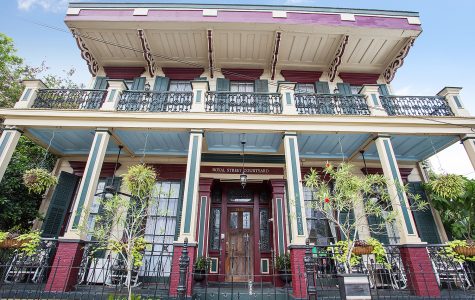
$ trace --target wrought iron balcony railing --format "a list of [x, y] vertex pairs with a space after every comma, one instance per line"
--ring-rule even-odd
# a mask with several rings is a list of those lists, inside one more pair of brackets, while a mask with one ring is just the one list
[[207, 112], [239, 113], [251, 113], [274, 114], [282, 114], [282, 109], [281, 96], [277, 93], [230, 92], [207, 92], [205, 107]]
[[452, 116], [454, 115], [445, 98], [438, 96], [380, 96], [381, 103], [388, 115], [393, 116]]
[[104, 101], [107, 94], [107, 90], [79, 89], [41, 89], [37, 91], [36, 98], [31, 108], [52, 109], [79, 109], [94, 110], [99, 109]]
[[142, 91], [124, 91], [122, 94], [118, 104], [117, 110], [122, 111], [134, 111], [157, 112], [185, 112], [191, 109], [193, 94], [192, 92], [164, 92]]
[[369, 108], [363, 95], [352, 95], [330, 94], [302, 93], [297, 93], [295, 96], [295, 103], [298, 114], [325, 115], [370, 115]]

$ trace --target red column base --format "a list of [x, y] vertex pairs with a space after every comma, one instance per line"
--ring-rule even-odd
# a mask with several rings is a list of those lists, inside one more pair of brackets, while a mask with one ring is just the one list
[[[179, 264], [179, 260], [181, 256], [183, 248], [182, 244], [174, 245], [174, 247], [172, 262], [170, 278], [169, 295], [175, 297], [177, 296], [177, 288], [179, 283], [180, 271]], [[193, 280], [192, 275], [193, 266], [195, 261], [195, 246], [188, 245], [188, 255], [190, 259], [189, 263], [189, 267], [186, 280], [187, 284], [187, 291], [186, 293], [188, 297], [191, 297], [192, 291], [192, 284]]]
[[407, 245], [400, 246], [401, 257], [406, 273], [409, 289], [417, 296], [440, 297], [440, 291], [435, 274], [434, 273], [429, 255], [425, 247], [418, 247]]
[[304, 263], [305, 251], [306, 251], [305, 246], [301, 246], [293, 247], [291, 245], [290, 253], [292, 280], [293, 297], [297, 299], [303, 299], [307, 298], [307, 284], [305, 276], [305, 267]]
[[84, 244], [82, 241], [77, 241], [59, 240], [57, 249], [45, 288], [45, 291], [63, 292], [72, 290], [77, 281], [79, 269], [83, 254]]

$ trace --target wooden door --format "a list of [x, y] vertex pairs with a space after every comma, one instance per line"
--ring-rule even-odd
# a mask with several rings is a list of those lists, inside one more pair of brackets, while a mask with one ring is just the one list
[[228, 208], [227, 218], [228, 230], [226, 241], [226, 259], [225, 263], [226, 281], [245, 282], [252, 278], [253, 272], [253, 237], [252, 220], [253, 212], [252, 208]]

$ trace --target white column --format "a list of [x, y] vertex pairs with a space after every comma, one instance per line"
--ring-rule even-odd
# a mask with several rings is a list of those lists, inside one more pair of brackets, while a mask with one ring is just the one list
[[37, 92], [40, 88], [41, 89], [47, 88], [45, 84], [40, 80], [23, 80], [22, 83], [25, 87], [25, 88], [20, 98], [16, 103], [14, 107], [14, 108], [21, 109], [26, 109], [31, 108], [36, 98]]
[[467, 154], [471, 162], [473, 168], [475, 169], [475, 134], [466, 134], [468, 135], [461, 136], [461, 140]]
[[0, 181], [1, 181], [9, 164], [18, 142], [22, 134], [20, 130], [14, 127], [5, 128], [0, 138]]
[[198, 221], [198, 190], [200, 170], [203, 136], [203, 130], [191, 130], [190, 135], [187, 163], [187, 167], [185, 180], [184, 195], [182, 209], [181, 223], [180, 230], [180, 235], [177, 242], [182, 243], [186, 237], [189, 243], [196, 243], [196, 228]]
[[399, 170], [391, 142], [390, 137], [386, 136], [380, 136], [375, 139], [375, 143], [382, 167], [384, 175], [388, 182], [388, 191], [392, 205], [393, 210], [398, 213], [396, 222], [399, 233], [401, 244], [410, 244], [421, 243], [413, 218], [407, 196], [403, 188], [403, 182]]
[[94, 196], [97, 186], [99, 177], [110, 138], [111, 133], [106, 129], [96, 129], [95, 136], [90, 150], [87, 162], [78, 192], [74, 204], [74, 206], [67, 232], [65, 234], [65, 238], [70, 239], [84, 239], [87, 235], [86, 228], [88, 215]]
[[470, 116], [469, 112], [465, 107], [460, 98], [460, 92], [462, 88], [458, 87], [444, 87], [437, 95], [445, 98], [447, 102], [455, 116]]
[[192, 104], [190, 112], [205, 112], [206, 98], [205, 96], [207, 91], [209, 90], [209, 85], [208, 81], [200, 80], [194, 80], [196, 81], [191, 81], [193, 92]]
[[286, 132], [284, 135], [284, 140], [286, 175], [288, 191], [289, 210], [290, 218], [289, 224], [291, 236], [290, 243], [292, 245], [304, 245], [307, 237], [307, 229], [304, 198], [301, 176], [299, 153], [296, 133], [292, 132]]
[[361, 93], [365, 96], [371, 115], [376, 116], [387, 116], [387, 114], [383, 107], [379, 98], [380, 97], [379, 90], [379, 85], [363, 85], [363, 88], [361, 89]]
[[127, 89], [126, 82], [125, 84], [124, 80], [119, 80], [112, 79], [108, 80], [108, 87], [106, 99], [102, 105], [100, 109], [101, 110], [111, 111], [115, 111], [116, 110], [120, 100], [122, 92], [123, 91]]
[[278, 83], [277, 92], [281, 95], [282, 105], [282, 114], [287, 115], [296, 115], [297, 113], [294, 92], [296, 84], [295, 82], [280, 82]]

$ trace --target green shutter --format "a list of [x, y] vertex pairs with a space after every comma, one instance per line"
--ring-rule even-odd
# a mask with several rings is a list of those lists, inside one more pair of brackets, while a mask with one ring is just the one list
[[[354, 211], [352, 210], [348, 211], [350, 212], [345, 211], [341, 211], [340, 214], [340, 224], [345, 224], [349, 217], [349, 222], [352, 223], [354, 222], [355, 218]], [[351, 239], [354, 235], [355, 231], [354, 228], [350, 233], [351, 236], [350, 237]], [[341, 234], [341, 238], [342, 240], [346, 240], [343, 234]], [[356, 238], [358, 238], [358, 235], [356, 235]], [[341, 233], [341, 228], [340, 231]]]
[[380, 84], [378, 90], [379, 90], [379, 94], [382, 96], [386, 96], [390, 95], [389, 90], [386, 84]]
[[254, 83], [254, 91], [257, 92], [268, 93], [268, 80], [255, 80]]
[[350, 84], [346, 83], [337, 83], [337, 87], [339, 91], [340, 94], [345, 95], [352, 95]]
[[230, 81], [228, 79], [222, 78], [217, 78], [217, 82], [216, 91], [230, 91]]
[[183, 202], [184, 188], [184, 182], [182, 179], [180, 182], [180, 190], [179, 197], [177, 205], [176, 227], [175, 230], [175, 236], [174, 240], [176, 241], [178, 238], [180, 232], [181, 224], [181, 218]]
[[[368, 223], [370, 230], [371, 236], [379, 241], [384, 244], [389, 244], [389, 240], [387, 232], [387, 230], [385, 227], [381, 228], [380, 226], [383, 222], [384, 224], [384, 219], [381, 217], [373, 215], [368, 215], [367, 218]], [[373, 232], [373, 231], [377, 231], [378, 232]]]
[[169, 81], [170, 81], [168, 77], [156, 76], [155, 81], [153, 88], [153, 91], [160, 92], [164, 92], [168, 90], [169, 85]]
[[65, 216], [72, 200], [80, 177], [63, 171], [59, 177], [58, 183], [52, 196], [42, 227], [42, 237], [54, 238], [58, 236], [65, 221]]
[[[435, 222], [433, 216], [430, 206], [423, 209], [425, 210], [413, 211], [414, 221], [415, 221], [417, 230], [422, 241], [431, 244], [438, 244], [441, 242]], [[421, 182], [408, 182], [408, 190], [410, 194], [416, 195], [420, 195], [420, 199], [427, 202], [427, 197], [425, 193]], [[413, 201], [409, 194], [409, 201], [411, 205], [413, 205]]]
[[106, 77], [97, 76], [95, 80], [94, 86], [93, 89], [99, 90], [103, 90], [107, 89], [108, 81], [107, 83], [108, 78]]
[[140, 90], [140, 91], [144, 90], [145, 84], [145, 77], [135, 77], [132, 84], [131, 90]]
[[315, 89], [317, 94], [330, 94], [330, 90], [328, 82], [324, 82], [319, 81], [315, 82]]

